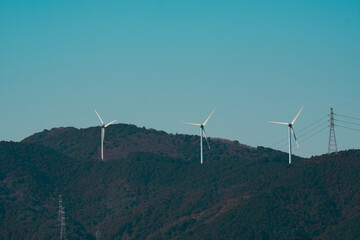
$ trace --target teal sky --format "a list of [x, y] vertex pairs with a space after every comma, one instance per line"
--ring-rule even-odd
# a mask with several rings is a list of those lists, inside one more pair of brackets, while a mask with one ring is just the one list
[[[298, 131], [326, 115], [332, 106], [337, 113], [360, 118], [360, 1], [198, 1], [35, 1], [0, 0], [0, 140], [18, 141], [36, 132], [62, 126], [71, 126], [83, 128], [100, 124], [93, 110], [97, 109], [106, 123], [116, 119], [122, 123], [129, 123], [174, 133], [198, 134], [198, 128], [181, 124], [181, 121], [203, 122], [216, 106], [216, 111], [206, 127], [208, 136], [226, 138], [253, 146], [271, 146], [288, 135], [286, 127], [270, 124], [266, 121], [291, 121], [304, 104], [304, 109], [293, 128]], [[329, 130], [326, 129], [300, 144], [300, 149], [293, 152], [301, 156], [310, 156], [327, 152]], [[335, 128], [339, 149], [360, 148], [360, 132], [342, 128]], [[343, 119], [359, 124], [359, 119]], [[347, 125], [360, 130], [360, 125], [353, 124]], [[287, 147], [273, 146], [287, 152]]]

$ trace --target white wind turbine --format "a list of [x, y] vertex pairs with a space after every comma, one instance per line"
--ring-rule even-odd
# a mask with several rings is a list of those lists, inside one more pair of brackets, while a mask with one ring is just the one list
[[115, 120], [105, 125], [99, 114], [98, 114], [96, 110], [94, 110], [100, 120], [102, 125], [100, 125], [101, 129], [101, 160], [104, 161], [103, 152], [103, 146], [105, 134], [105, 128], [117, 121], [118, 120]]
[[210, 146], [208, 141], [207, 138], [205, 131], [205, 129], [204, 128], [208, 121], [215, 111], [216, 109], [213, 110], [213, 111], [206, 120], [203, 124], [199, 124], [193, 123], [184, 122], [182, 123], [191, 125], [198, 126], [200, 127], [200, 148], [201, 160], [201, 164], [203, 164], [203, 143], [202, 145], [203, 133], [204, 135], [206, 140], [209, 148], [210, 150]]
[[284, 125], [287, 125], [289, 130], [289, 164], [291, 164], [291, 153], [292, 155], [291, 146], [291, 131], [293, 135], [296, 142], [298, 149], [299, 147], [298, 142], [294, 131], [293, 129], [293, 125], [301, 112], [302, 111], [304, 106], [300, 109], [300, 110], [298, 114], [296, 116], [291, 123], [276, 122], [270, 121], [268, 122], [272, 123]]

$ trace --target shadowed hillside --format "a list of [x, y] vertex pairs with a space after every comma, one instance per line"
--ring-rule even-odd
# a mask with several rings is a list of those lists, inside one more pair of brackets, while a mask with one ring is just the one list
[[19, 143], [1, 142], [0, 147], [0, 163], [2, 167], [0, 173], [0, 197], [1, 227], [0, 238], [11, 239], [45, 239], [58, 236], [60, 228], [57, 218], [58, 195], [62, 193], [67, 214], [67, 234], [75, 239], [94, 239], [96, 228], [100, 229], [103, 239], [287, 239], [296, 238], [355, 239], [359, 237], [358, 225], [360, 217], [359, 207], [360, 199], [359, 171], [360, 151], [349, 151], [305, 159], [294, 157], [294, 164], [288, 165], [288, 154], [261, 147], [252, 148], [233, 141], [210, 138], [211, 149], [204, 152], [205, 164], [199, 164], [199, 136], [171, 135], [164, 132], [139, 128], [132, 125], [118, 124], [107, 128], [105, 144], [105, 162], [98, 161], [100, 128], [77, 129], [73, 128], [58, 128], [36, 134]]
[[[59, 236], [59, 225], [57, 211], [58, 193], [62, 193], [65, 186], [69, 186], [79, 178], [84, 178], [82, 170], [87, 166], [81, 166], [78, 162], [73, 159], [41, 145], [29, 144], [0, 142], [0, 202], [0, 239], [52, 239]], [[92, 235], [86, 233], [83, 225], [70, 217], [68, 220], [68, 236], [72, 239], [93, 239]]]

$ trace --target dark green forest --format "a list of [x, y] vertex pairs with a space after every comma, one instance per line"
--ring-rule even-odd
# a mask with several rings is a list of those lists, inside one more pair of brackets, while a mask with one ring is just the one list
[[66, 128], [57, 128], [37, 133], [19, 142], [0, 142], [0, 239], [59, 239], [60, 225], [58, 218], [58, 201], [61, 193], [66, 211], [66, 230], [68, 239], [95, 239], [95, 230], [100, 229], [102, 239], [360, 239], [360, 179], [359, 175], [360, 151], [352, 150], [304, 159], [294, 156], [292, 165], [288, 165], [288, 154], [264, 147], [251, 147], [227, 139], [209, 138], [211, 150], [204, 148], [205, 163], [201, 166], [199, 158], [199, 136], [172, 134], [125, 124], [117, 124], [107, 127], [104, 148], [105, 162], [100, 162], [100, 129], [95, 127], [86, 129]]

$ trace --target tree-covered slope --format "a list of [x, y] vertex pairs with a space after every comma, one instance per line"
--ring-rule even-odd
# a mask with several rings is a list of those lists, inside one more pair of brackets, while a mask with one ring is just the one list
[[360, 151], [347, 151], [342, 153], [311, 158], [291, 165], [277, 168], [271, 163], [266, 170], [265, 165], [256, 165], [252, 175], [257, 177], [248, 182], [254, 183], [251, 187], [252, 197], [247, 201], [243, 201], [241, 206], [219, 217], [214, 223], [214, 227], [207, 226], [201, 231], [197, 231], [198, 237], [215, 239], [219, 234], [219, 229], [227, 236], [237, 237], [239, 239], [281, 239], [300, 238], [345, 239], [355, 239], [359, 238], [358, 224], [360, 215], [360, 186], [359, 182], [360, 164]]
[[[177, 158], [181, 158], [186, 161], [191, 161], [196, 159], [200, 159], [199, 146], [199, 137], [180, 134], [168, 134], [162, 131], [158, 131], [151, 129], [139, 128], [133, 125], [123, 124], [115, 124], [106, 128], [104, 147], [104, 156], [105, 160], [117, 159], [117, 160], [126, 158], [129, 154], [139, 152], [147, 152]], [[37, 133], [23, 140], [24, 143], [35, 143], [50, 147], [64, 154], [80, 159], [100, 159], [100, 127], [94, 127], [83, 129], [69, 128], [55, 128]], [[210, 152], [204, 142], [204, 156], [205, 160], [220, 160], [230, 157], [234, 160], [259, 158], [263, 155], [255, 148], [243, 145], [236, 141], [231, 141], [223, 139], [208, 138], [212, 149]]]
[[206, 164], [199, 164], [198, 136], [171, 135], [158, 131], [119, 124], [107, 131], [105, 155], [109, 159], [104, 162], [97, 161], [99, 133], [99, 128], [80, 129], [60, 128], [36, 134], [19, 143], [1, 142], [0, 147], [0, 213], [0, 239], [38, 239], [57, 237], [60, 230], [57, 214], [58, 195], [62, 193], [67, 216], [67, 234], [74, 239], [90, 239], [95, 237], [95, 231], [99, 228], [103, 239], [289, 239], [296, 238], [351, 239], [359, 238], [358, 224], [360, 217], [359, 207], [360, 199], [359, 170], [360, 152], [355, 150], [305, 159], [294, 157], [294, 164], [288, 165], [287, 154], [263, 147], [253, 148], [231, 141], [219, 139], [209, 139], [213, 149], [205, 152]]
[[[41, 145], [16, 143], [12, 142], [0, 142], [0, 149], [0, 230], [0, 239], [54, 239], [58, 234], [57, 208], [57, 198], [59, 193], [63, 192], [64, 186], [69, 185], [78, 178], [83, 177], [80, 165], [73, 159]], [[83, 226], [78, 222], [74, 222], [69, 219], [69, 237], [79, 239], [91, 239], [91, 235], [86, 233]]]

